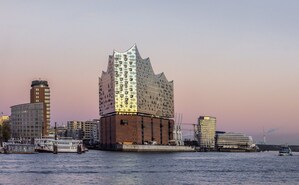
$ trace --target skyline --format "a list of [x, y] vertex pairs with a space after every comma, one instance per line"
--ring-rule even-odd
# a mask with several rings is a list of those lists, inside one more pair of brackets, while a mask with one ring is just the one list
[[256, 1], [246, 2], [232, 1], [220, 2], [190, 1], [186, 3], [178, 1], [162, 1], [140, 2], [128, 1], [120, 3], [116, 1], [89, 1], [85, 3], [78, 1], [48, 1], [43, 2], [33, 1], [0, 1], [0, 55], [1, 73], [0, 112], [10, 116], [10, 106], [30, 102], [30, 81], [41, 78], [48, 81], [51, 91], [51, 125], [55, 122], [62, 123], [72, 120], [88, 120], [99, 118], [98, 97], [98, 78], [107, 68], [108, 57], [114, 49], [123, 52], [136, 43], [143, 58], [149, 57], [155, 73], [165, 72], [167, 78], [174, 81], [174, 95], [175, 113], [183, 113], [183, 123], [196, 123], [198, 117], [206, 115], [217, 117], [217, 130], [240, 132], [250, 135], [257, 141], [262, 140], [263, 127], [266, 130], [277, 129], [267, 136], [268, 143], [282, 143], [298, 144], [299, 136], [297, 129], [298, 119], [296, 114], [299, 109], [299, 84], [298, 37], [299, 27], [297, 23], [299, 18], [296, 8], [299, 3], [295, 1], [284, 3], [277, 1]]

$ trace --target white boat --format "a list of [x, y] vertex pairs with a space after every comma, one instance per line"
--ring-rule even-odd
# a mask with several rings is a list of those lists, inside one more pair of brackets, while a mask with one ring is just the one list
[[57, 153], [78, 153], [85, 152], [85, 151], [82, 140], [66, 139], [59, 139], [55, 140], [54, 138], [43, 138], [41, 139], [35, 139], [35, 150], [38, 152], [49, 152], [54, 153], [55, 146], [57, 146]]
[[32, 144], [21, 143], [17, 143], [3, 142], [3, 148], [0, 147], [0, 153], [9, 154], [34, 154], [35, 152], [35, 146]]
[[279, 156], [292, 156], [293, 155], [291, 150], [290, 147], [286, 146], [281, 146], [281, 147], [279, 151]]

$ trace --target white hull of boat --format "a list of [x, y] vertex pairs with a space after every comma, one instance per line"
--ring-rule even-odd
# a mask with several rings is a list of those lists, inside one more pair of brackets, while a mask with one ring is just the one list
[[79, 148], [80, 150], [80, 151], [84, 152], [84, 148], [81, 140], [77, 140], [67, 139], [63, 140], [45, 139], [36, 139], [35, 141], [36, 151], [41, 152], [49, 153], [53, 153], [54, 151], [54, 145], [57, 145], [57, 152], [60, 153], [77, 153]]

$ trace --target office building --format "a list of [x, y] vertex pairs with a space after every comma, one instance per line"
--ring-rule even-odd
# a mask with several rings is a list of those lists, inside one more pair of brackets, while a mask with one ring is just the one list
[[120, 52], [114, 51], [109, 58], [107, 71], [103, 72], [99, 80], [99, 110], [101, 118], [101, 143], [105, 145], [115, 144], [124, 142], [129, 143], [144, 144], [150, 142], [156, 142], [159, 144], [167, 144], [172, 137], [173, 125], [174, 106], [173, 93], [173, 81], [168, 81], [164, 73], [155, 74], [152, 68], [149, 58], [143, 59], [140, 55], [136, 45], [124, 52]]
[[85, 121], [85, 123], [83, 125], [82, 130], [83, 128], [84, 135], [83, 140], [89, 141], [90, 143], [91, 144], [99, 141], [99, 126], [100, 120], [98, 119], [93, 119], [95, 120]]
[[99, 143], [100, 141], [100, 120], [96, 119], [98, 120], [92, 120], [96, 123], [92, 125], [92, 131], [91, 136], [93, 145], [95, 143]]
[[38, 103], [31, 103], [16, 105], [11, 107], [11, 126], [12, 130], [11, 130], [13, 139], [14, 138], [23, 138], [28, 139], [33, 138], [37, 138], [41, 137], [43, 133], [44, 119], [44, 104], [45, 103], [42, 102]]
[[197, 137], [199, 145], [201, 148], [212, 149], [215, 147], [215, 139], [216, 123], [216, 119], [215, 117], [205, 116], [201, 116], [198, 118], [197, 131]]
[[67, 124], [67, 136], [76, 139], [81, 139], [88, 142], [92, 140], [93, 141], [95, 136], [97, 140], [98, 138], [98, 134], [97, 130], [98, 126], [97, 127], [99, 120], [94, 119], [96, 120], [84, 121], [68, 121]]
[[37, 80], [33, 80], [35, 81], [32, 81], [30, 93], [30, 103], [43, 103], [44, 109], [43, 107], [44, 113], [44, 117], [42, 133], [43, 136], [47, 136], [50, 128], [50, 89], [47, 81]]
[[74, 139], [83, 139], [83, 131], [82, 126], [84, 122], [82, 121], [67, 121], [67, 137], [72, 137]]

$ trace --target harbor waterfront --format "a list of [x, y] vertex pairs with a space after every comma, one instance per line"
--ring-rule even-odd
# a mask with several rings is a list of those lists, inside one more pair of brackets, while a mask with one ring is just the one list
[[85, 156], [71, 153], [54, 155], [49, 153], [26, 155], [20, 154], [4, 155], [0, 155], [0, 184], [106, 184], [192, 184], [298, 184], [299, 178], [299, 152], [293, 152], [294, 156], [287, 156], [283, 157], [279, 156], [277, 151], [268, 152], [250, 153], [185, 152], [173, 153], [146, 153], [116, 152], [91, 150], [83, 155]]

